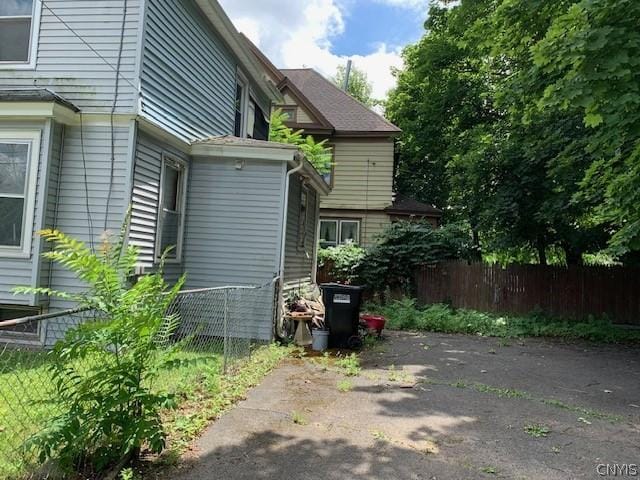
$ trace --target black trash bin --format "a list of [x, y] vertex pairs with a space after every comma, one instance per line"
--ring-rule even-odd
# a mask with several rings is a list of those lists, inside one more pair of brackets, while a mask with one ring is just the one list
[[325, 322], [330, 331], [329, 344], [329, 348], [358, 348], [361, 344], [358, 337], [359, 317], [363, 287], [345, 285], [334, 283], [321, 284], [323, 300], [325, 307]]

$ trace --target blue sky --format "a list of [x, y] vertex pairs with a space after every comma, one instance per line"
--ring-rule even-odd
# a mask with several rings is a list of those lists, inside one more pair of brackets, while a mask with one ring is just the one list
[[279, 68], [294, 68], [311, 67], [328, 77], [335, 74], [336, 68], [351, 59], [358, 68], [366, 72], [373, 86], [373, 93], [376, 98], [384, 98], [389, 89], [396, 84], [390, 69], [402, 67], [401, 51], [404, 46], [419, 39], [422, 33], [429, 0], [296, 0], [283, 4], [282, 0], [219, 0], [238, 30], [244, 32]]
[[342, 56], [367, 55], [375, 51], [381, 43], [394, 47], [401, 47], [416, 41], [421, 37], [426, 14], [421, 15], [413, 9], [399, 6], [373, 2], [369, 0], [357, 0], [346, 8], [344, 17], [345, 23], [344, 31], [332, 40], [332, 46], [331, 50], [334, 54]]

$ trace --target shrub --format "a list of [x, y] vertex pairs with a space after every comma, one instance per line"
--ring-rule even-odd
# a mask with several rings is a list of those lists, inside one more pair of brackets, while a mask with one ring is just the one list
[[407, 293], [411, 292], [413, 285], [413, 275], [418, 266], [452, 259], [469, 258], [472, 252], [472, 242], [468, 230], [456, 224], [452, 224], [435, 229], [427, 222], [398, 222], [391, 225], [378, 237], [376, 245], [368, 251], [356, 269], [359, 282], [366, 285], [375, 292], [381, 292], [387, 289], [399, 289]]
[[320, 266], [330, 266], [329, 274], [337, 281], [347, 283], [352, 283], [356, 278], [356, 271], [365, 255], [365, 249], [352, 243], [348, 243], [334, 247], [325, 248], [318, 251], [318, 262]]
[[85, 323], [69, 331], [51, 352], [56, 404], [62, 406], [60, 414], [27, 442], [27, 446], [38, 450], [40, 460], [55, 459], [66, 469], [89, 466], [98, 471], [136, 456], [144, 445], [157, 454], [165, 447], [165, 433], [160, 414], [161, 409], [177, 406], [173, 395], [154, 392], [151, 386], [162, 370], [185, 366], [173, 354], [177, 348], [164, 347], [177, 326], [176, 318], [165, 318], [165, 312], [184, 283], [183, 277], [170, 289], [164, 282], [161, 268], [153, 274], [140, 277], [132, 286], [129, 281], [137, 263], [137, 249], [125, 245], [126, 224], [115, 242], [105, 241], [96, 251], [58, 231], [47, 230], [40, 233], [46, 240], [54, 244], [54, 249], [43, 256], [64, 265], [89, 286], [83, 294], [73, 294], [42, 288], [17, 288], [19, 293], [39, 293], [73, 300], [96, 313], [96, 320]]
[[629, 341], [635, 342], [640, 341], [640, 331], [620, 328], [607, 320], [590, 318], [579, 321], [571, 321], [554, 318], [537, 313], [526, 316], [504, 316], [463, 309], [454, 309], [449, 306], [440, 304], [431, 305], [424, 308], [417, 308], [415, 299], [403, 298], [383, 306], [368, 305], [368, 309], [387, 317], [387, 328], [399, 330], [417, 330], [447, 333], [456, 333], [502, 337], [557, 337], [569, 339], [580, 339], [607, 343]]

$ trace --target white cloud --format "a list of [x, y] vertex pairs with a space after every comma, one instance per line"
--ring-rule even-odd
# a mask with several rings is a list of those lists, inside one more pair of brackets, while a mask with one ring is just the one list
[[429, 0], [373, 0], [377, 3], [403, 8], [420, 11], [426, 11], [429, 6]]
[[[370, 54], [348, 57], [336, 55], [331, 52], [331, 38], [344, 32], [345, 26], [344, 18], [346, 5], [343, 0], [308, 0], [304, 2], [295, 2], [296, 7], [283, 5], [281, 0], [261, 0], [258, 6], [254, 0], [221, 0], [221, 4], [238, 29], [247, 35], [279, 68], [291, 68], [312, 67], [326, 76], [333, 76], [338, 65], [345, 64], [350, 57], [356, 66], [366, 72], [372, 84], [374, 98], [384, 98], [388, 90], [395, 86], [395, 80], [391, 73], [391, 67], [400, 67], [402, 63], [399, 48], [381, 44]], [[423, 2], [417, 0], [375, 0], [390, 4], [409, 6]]]

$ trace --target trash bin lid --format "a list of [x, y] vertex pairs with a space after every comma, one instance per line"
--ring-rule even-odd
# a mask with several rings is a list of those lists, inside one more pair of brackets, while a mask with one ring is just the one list
[[365, 288], [363, 286], [349, 285], [342, 284], [333, 282], [334, 283], [326, 283], [320, 284], [320, 288], [323, 289], [345, 289], [349, 290], [358, 291], [362, 290]]

